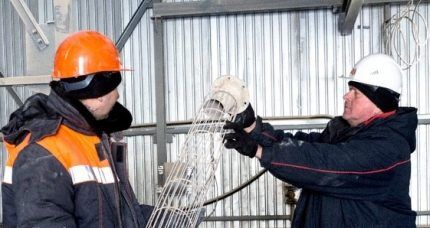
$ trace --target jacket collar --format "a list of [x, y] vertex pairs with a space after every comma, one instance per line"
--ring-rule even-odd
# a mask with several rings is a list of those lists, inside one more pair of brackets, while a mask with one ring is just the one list
[[363, 122], [364, 125], [367, 126], [369, 125], [374, 121], [378, 119], [384, 119], [393, 115], [396, 113], [396, 110], [393, 110], [393, 111], [381, 113], [382, 114], [378, 114], [374, 116]]
[[88, 120], [92, 117], [91, 115], [82, 104], [79, 104], [79, 101], [75, 101], [65, 98], [61, 97], [52, 89], [49, 95], [47, 105], [49, 110], [53, 110], [60, 115], [64, 124], [74, 130], [87, 135], [94, 135], [95, 133]]

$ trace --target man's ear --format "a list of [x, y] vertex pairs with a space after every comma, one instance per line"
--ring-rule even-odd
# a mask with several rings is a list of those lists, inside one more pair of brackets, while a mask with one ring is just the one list
[[104, 100], [104, 97], [103, 96], [98, 98], [97, 99], [101, 104]]

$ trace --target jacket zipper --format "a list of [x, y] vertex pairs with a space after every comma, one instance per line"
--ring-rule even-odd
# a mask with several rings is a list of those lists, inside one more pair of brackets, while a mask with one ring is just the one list
[[[120, 200], [121, 194], [124, 198], [126, 203], [130, 210], [133, 219], [134, 227], [138, 228], [137, 217], [131, 202], [130, 201], [127, 196], [122, 192], [120, 187], [118, 181], [116, 177], [119, 177], [116, 170], [115, 164], [112, 157], [111, 150], [105, 144], [105, 143], [110, 141], [109, 140], [105, 134], [103, 134], [102, 139], [103, 137], [103, 142], [102, 144], [105, 149], [112, 170], [114, 174], [115, 192], [118, 197], [118, 205], [117, 212], [119, 217], [119, 221], [120, 227], [123, 227], [122, 223], [121, 208]], [[128, 180], [123, 180], [126, 181]]]

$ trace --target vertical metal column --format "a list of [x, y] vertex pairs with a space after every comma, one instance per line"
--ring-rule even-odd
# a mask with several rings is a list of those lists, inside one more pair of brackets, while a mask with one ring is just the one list
[[[155, 86], [156, 118], [156, 135], [155, 142], [157, 145], [157, 163], [158, 183], [158, 187], [157, 191], [160, 190], [164, 183], [164, 164], [167, 160], [166, 133], [166, 113], [165, 90], [165, 74], [164, 69], [165, 65], [164, 60], [164, 30], [163, 23], [161, 18], [154, 18], [154, 59], [155, 81]], [[154, 0], [154, 2], [161, 2], [161, 0]]]

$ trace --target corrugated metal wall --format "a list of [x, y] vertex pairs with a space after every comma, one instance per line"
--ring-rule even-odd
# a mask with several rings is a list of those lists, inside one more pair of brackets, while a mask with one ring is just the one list
[[[251, 102], [260, 116], [279, 116], [329, 114], [340, 114], [343, 106], [342, 95], [347, 91], [345, 80], [339, 77], [348, 73], [354, 62], [369, 53], [383, 51], [381, 24], [383, 20], [383, 7], [363, 7], [352, 34], [348, 36], [340, 36], [337, 29], [338, 17], [329, 10], [315, 10], [274, 13], [220, 16], [165, 20], [165, 57], [167, 117], [168, 121], [188, 120], [192, 118], [210, 87], [212, 81], [219, 76], [227, 74], [236, 75], [248, 84], [251, 94]], [[121, 88], [121, 100], [133, 113], [135, 125], [155, 122], [155, 94], [153, 49], [152, 10], [148, 10], [122, 52], [124, 65], [135, 69], [125, 74]], [[213, 216], [272, 215], [290, 214], [289, 208], [283, 203], [282, 183], [266, 173], [262, 178], [232, 197], [217, 203]], [[103, 32], [116, 41], [141, 0], [107, 1], [87, 1], [75, 1], [72, 9], [77, 29], [93, 29]], [[155, 201], [157, 154], [152, 138], [148, 136], [128, 137], [130, 179], [140, 201], [152, 205]], [[0, 1], [0, 70], [7, 75], [22, 75], [25, 71], [25, 39], [22, 24], [8, 1]], [[411, 193], [414, 210], [430, 211], [429, 152], [430, 146], [428, 140], [430, 129], [428, 125], [419, 126], [417, 151], [413, 155], [413, 169], [411, 185]], [[430, 114], [430, 69], [430, 45], [426, 45], [420, 64], [410, 69], [405, 77], [405, 88], [401, 104], [416, 106], [421, 114]], [[238, 185], [257, 173], [260, 168], [255, 160], [244, 159], [227, 151], [222, 159], [217, 180], [217, 190], [213, 190], [213, 195], [219, 195]], [[255, 221], [251, 222], [206, 222], [205, 227], [287, 227], [288, 221]], [[30, 3], [41, 24], [52, 19], [52, 0], [41, 0]], [[5, 125], [10, 113], [17, 107], [4, 88], [0, 88], [0, 124]], [[168, 147], [168, 160], [174, 160], [184, 139], [184, 135], [175, 135]], [[430, 3], [418, 7], [424, 17], [430, 22]], [[430, 224], [429, 215], [418, 218], [419, 224]], [[30, 94], [24, 89], [18, 89], [23, 99]], [[392, 14], [401, 8], [393, 5]], [[207, 212], [214, 211], [212, 205]]]

